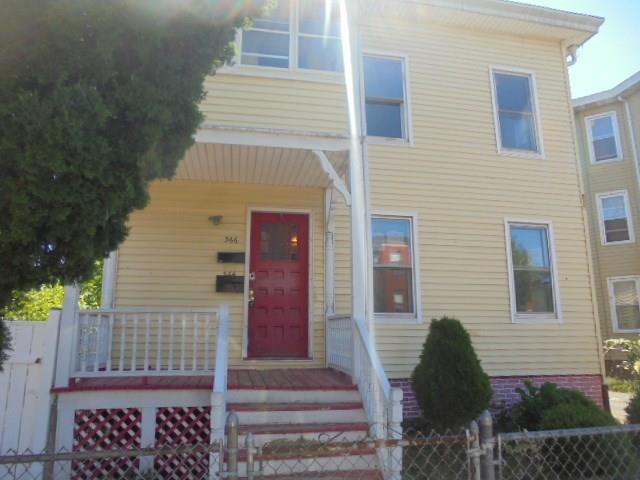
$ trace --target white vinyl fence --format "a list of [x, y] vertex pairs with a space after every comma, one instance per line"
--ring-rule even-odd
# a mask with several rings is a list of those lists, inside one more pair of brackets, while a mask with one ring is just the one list
[[50, 390], [53, 378], [56, 345], [58, 333], [59, 311], [53, 311], [47, 322], [23, 321], [7, 321], [12, 337], [12, 346], [13, 350], [4, 365], [4, 371], [0, 373], [0, 454], [28, 450], [39, 453], [45, 449], [50, 407]]

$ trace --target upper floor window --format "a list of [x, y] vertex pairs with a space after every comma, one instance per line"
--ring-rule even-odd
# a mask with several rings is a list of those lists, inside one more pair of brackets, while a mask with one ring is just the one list
[[406, 89], [405, 80], [405, 66], [402, 58], [365, 55], [363, 59], [366, 127], [366, 136], [407, 139]]
[[603, 245], [629, 243], [634, 241], [634, 235], [629, 206], [628, 195], [626, 191], [618, 191], [620, 192], [602, 193], [597, 195], [597, 201], [600, 223], [601, 236]]
[[592, 163], [603, 163], [622, 159], [622, 154], [616, 112], [609, 112], [602, 114], [585, 118], [586, 123], [589, 145], [590, 158]]
[[288, 69], [300, 69], [339, 72], [343, 70], [339, 15], [336, 3], [326, 0], [279, 0], [277, 6], [268, 15], [255, 19], [251, 28], [242, 32], [241, 45], [241, 64], [248, 65]]
[[617, 277], [608, 279], [609, 294], [614, 330], [616, 332], [640, 332], [640, 277]]
[[375, 313], [384, 315], [416, 317], [415, 292], [415, 266], [413, 236], [413, 217], [389, 216], [373, 216], [372, 220], [374, 309]]
[[552, 240], [550, 223], [533, 223], [509, 222], [507, 224], [507, 240], [510, 270], [509, 274], [510, 280], [512, 311], [514, 321], [549, 319], [555, 320], [559, 318], [558, 312], [557, 287], [555, 283], [555, 268], [551, 245]]
[[541, 154], [540, 136], [538, 131], [536, 99], [533, 75], [492, 69], [491, 74], [493, 86], [493, 95], [496, 120], [496, 135], [500, 152], [516, 152]]

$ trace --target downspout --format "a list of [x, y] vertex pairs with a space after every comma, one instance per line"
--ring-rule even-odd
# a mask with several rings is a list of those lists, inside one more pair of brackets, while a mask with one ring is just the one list
[[637, 133], [635, 130], [633, 118], [631, 109], [628, 100], [622, 96], [618, 96], [617, 100], [621, 102], [624, 106], [628, 132], [629, 132], [631, 148], [634, 165], [634, 169], [636, 173], [636, 177], [639, 191], [640, 191], [640, 166], [638, 156]]
[[567, 67], [573, 66], [577, 61], [577, 48], [579, 48], [575, 45], [570, 45], [567, 49], [567, 54], [568, 60], [566, 60]]

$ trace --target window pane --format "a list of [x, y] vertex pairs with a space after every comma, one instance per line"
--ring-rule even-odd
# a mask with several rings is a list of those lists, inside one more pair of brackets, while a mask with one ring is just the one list
[[537, 151], [537, 144], [535, 132], [534, 119], [532, 115], [506, 112], [501, 111], [499, 115], [501, 136], [502, 146], [506, 148], [524, 150]]
[[504, 74], [505, 73], [495, 73], [495, 79], [499, 110], [501, 111], [522, 112], [533, 113], [530, 86], [530, 78], [527, 76]]
[[365, 56], [364, 60], [365, 97], [391, 98], [395, 99], [404, 100], [404, 83], [401, 60], [385, 58]]
[[626, 241], [630, 239], [627, 220], [625, 219], [616, 219], [612, 220], [604, 220], [606, 241], [608, 243], [613, 242]]
[[414, 313], [413, 302], [412, 270], [407, 268], [374, 268], [374, 311], [377, 313]]
[[613, 283], [613, 286], [618, 327], [621, 329], [640, 329], [640, 309], [638, 302], [637, 290], [635, 281], [630, 280], [628, 281], [617, 281]]
[[276, 7], [266, 15], [260, 18], [253, 18], [252, 28], [260, 29], [273, 30], [288, 32], [290, 19], [289, 8], [289, 0], [279, 0]]
[[592, 138], [596, 139], [610, 137], [614, 136], [612, 117], [608, 116], [591, 120]]
[[299, 7], [299, 31], [303, 33], [328, 36], [340, 36], [339, 11], [337, 2], [333, 1], [315, 0], [300, 0]]
[[516, 298], [516, 307], [518, 313], [554, 313], [553, 291], [551, 275], [550, 271], [515, 270], [514, 274], [514, 278]]
[[546, 269], [550, 269], [550, 258], [547, 237], [547, 228], [543, 226], [511, 226], [511, 238], [512, 262], [515, 269], [519, 267], [533, 267]]
[[617, 196], [605, 197], [600, 199], [605, 232], [606, 242], [616, 242], [629, 240], [630, 238], [625, 201], [624, 196], [618, 194]]
[[288, 63], [289, 63], [287, 58], [276, 58], [266, 57], [255, 55], [242, 55], [241, 63], [245, 65], [249, 65], [264, 66], [282, 68], [288, 68]]
[[606, 220], [624, 218], [626, 217], [626, 212], [624, 196], [619, 195], [617, 196], [606, 197], [601, 199], [602, 203], [602, 208], [603, 218]]
[[299, 234], [297, 225], [284, 223], [266, 223], [261, 225], [260, 234], [260, 259], [274, 261], [278, 260], [296, 260], [298, 256]]
[[284, 57], [288, 57], [289, 53], [289, 35], [249, 30], [243, 33], [242, 46], [242, 54], [257, 54]]
[[305, 37], [301, 36], [299, 39], [299, 47], [298, 64], [299, 68], [332, 71], [343, 71], [341, 44], [340, 40], [328, 38], [310, 37]]
[[387, 218], [379, 217], [372, 219], [373, 259], [374, 269], [374, 300], [376, 313], [410, 313], [414, 312], [411, 227], [410, 219]]
[[403, 109], [401, 104], [377, 103], [367, 101], [365, 108], [366, 112], [367, 135], [371, 136], [395, 138], [403, 138], [403, 130], [402, 126], [403, 118]]
[[593, 141], [593, 145], [594, 153], [596, 161], [601, 161], [611, 159], [617, 157], [617, 148], [614, 136], [613, 137], [612, 137], [598, 139]]

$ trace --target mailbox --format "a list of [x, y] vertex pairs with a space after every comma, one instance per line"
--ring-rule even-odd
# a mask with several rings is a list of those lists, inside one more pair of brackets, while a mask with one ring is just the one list
[[245, 252], [217, 252], [217, 259], [218, 263], [241, 263], [241, 264], [245, 263]]
[[244, 293], [244, 276], [230, 275], [216, 275], [216, 292], [221, 293]]

